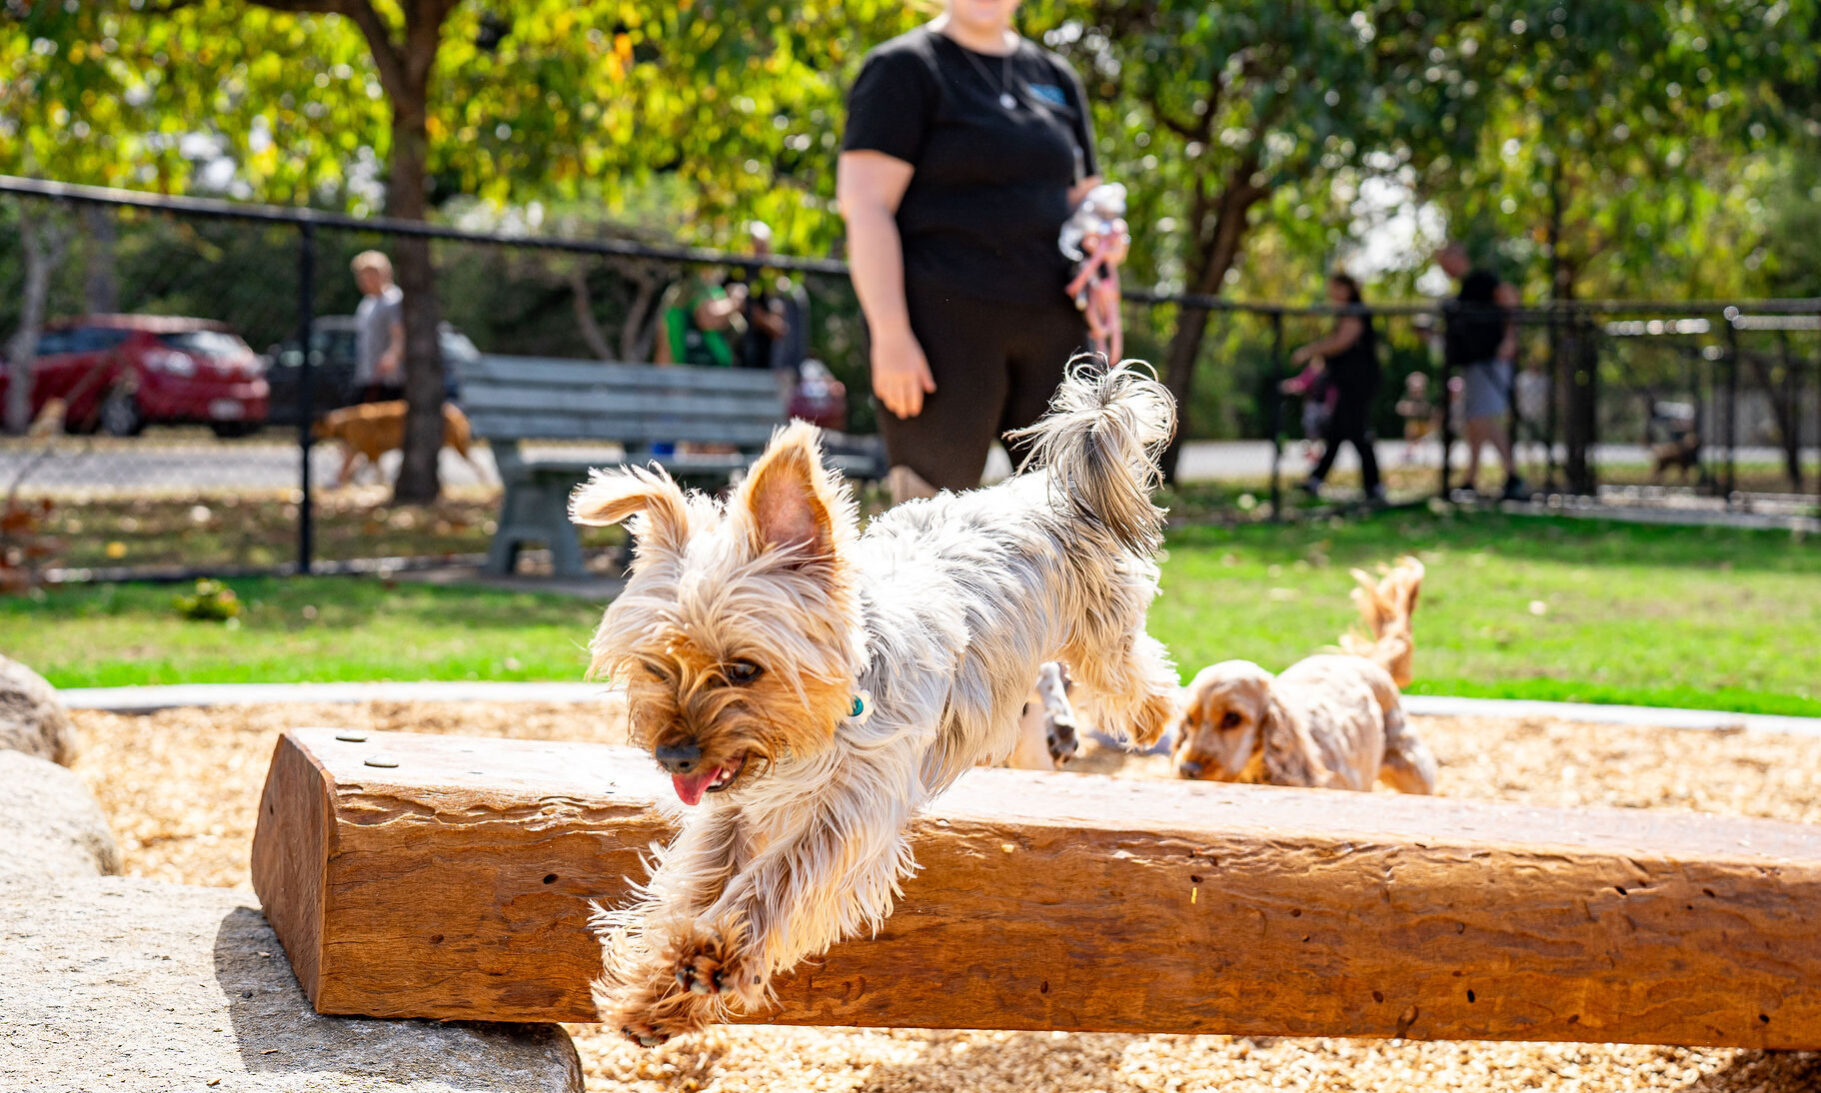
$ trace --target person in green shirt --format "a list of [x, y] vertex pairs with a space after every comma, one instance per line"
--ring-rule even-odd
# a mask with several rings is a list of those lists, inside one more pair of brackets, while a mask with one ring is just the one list
[[732, 367], [735, 363], [736, 345], [746, 332], [746, 322], [743, 313], [747, 300], [747, 286], [742, 283], [718, 284], [705, 273], [698, 273], [676, 284], [665, 294], [654, 357], [656, 363]]

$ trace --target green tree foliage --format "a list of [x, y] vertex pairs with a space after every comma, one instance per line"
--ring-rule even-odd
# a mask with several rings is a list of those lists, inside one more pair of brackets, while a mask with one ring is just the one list
[[1755, 269], [1761, 290], [1772, 296], [1821, 298], [1821, 154], [1813, 149], [1789, 150], [1775, 158], [1771, 182], [1760, 205], [1749, 211], [1761, 213], [1764, 231], [1757, 248], [1746, 260]]
[[1590, 294], [1680, 297], [1735, 295], [1747, 290], [1752, 278], [1744, 260], [1751, 249], [1761, 195], [1781, 172], [1768, 151], [1819, 135], [1812, 86], [1820, 74], [1814, 45], [1821, 19], [1813, 2], [1737, 0], [1725, 4], [1516, 2], [1492, 6], [1475, 56], [1494, 86], [1496, 104], [1469, 157], [1436, 159], [1425, 167], [1423, 192], [1450, 212], [1450, 220], [1503, 252], [1511, 278], [1558, 299]]
[[[1462, 50], [1481, 16], [1468, 4], [1252, 2], [1218, 5], [1175, 0], [1036, 5], [1030, 14], [1050, 31], [1047, 39], [1077, 64], [1095, 101], [1106, 174], [1125, 180], [1135, 193], [1132, 218], [1144, 236], [1134, 249], [1131, 276], [1202, 296], [1220, 296], [1233, 278], [1261, 214], [1286, 192], [1322, 202], [1334, 179], [1363, 170], [1383, 172], [1468, 148], [1475, 121], [1490, 107], [1484, 88], [1469, 75], [1471, 57]], [[1209, 312], [1189, 305], [1179, 309], [1161, 361], [1165, 380], [1181, 402], [1192, 405]]]
[[[1236, 284], [1297, 297], [1354, 230], [1359, 189], [1372, 176], [1394, 177], [1449, 213], [1449, 222], [1497, 239], [1534, 287], [1547, 285], [1550, 253], [1575, 291], [1727, 289], [1713, 251], [1749, 252], [1761, 235], [1737, 215], [1785, 170], [1775, 148], [1812, 134], [1817, 0], [1727, 0], [1718, 3], [1353, 0], [1194, 2], [1187, 0], [1026, 0], [1019, 25], [1077, 65], [1092, 100], [1104, 173], [1130, 186], [1136, 238], [1127, 281], [1218, 296]], [[509, 208], [543, 202], [677, 228], [688, 241], [737, 246], [746, 218], [770, 221], [782, 252], [826, 253], [842, 238], [831, 197], [845, 91], [866, 49], [928, 17], [929, 9], [881, 0], [811, 0], [786, 8], [746, 0], [614, 1], [578, 5], [562, 0], [111, 0], [60, 6], [7, 0], [31, 25], [27, 36], [0, 41], [0, 170], [176, 191], [198, 185], [179, 143], [206, 134], [235, 162], [234, 192], [267, 200], [323, 203], [365, 212], [375, 180], [387, 183], [387, 213], [419, 218], [459, 197]], [[1216, 373], [1205, 310], [1185, 306], [1132, 333], [1134, 346], [1153, 353], [1194, 417], [1213, 410], [1195, 387]], [[436, 315], [427, 259], [406, 248], [399, 261], [418, 329]], [[575, 289], [576, 267], [550, 263], [545, 280]], [[605, 299], [618, 291], [583, 274], [581, 288]], [[1766, 269], [1794, 267], [1757, 243]], [[1665, 262], [1687, 275], [1665, 280]]]

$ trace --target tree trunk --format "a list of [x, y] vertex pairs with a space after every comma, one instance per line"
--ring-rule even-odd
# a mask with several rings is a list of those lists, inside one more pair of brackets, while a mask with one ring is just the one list
[[91, 314], [111, 314], [120, 312], [116, 252], [116, 224], [114, 214], [104, 206], [89, 204], [82, 208], [83, 229], [87, 239], [85, 250], [85, 282], [84, 293], [87, 312]]
[[1742, 353], [1752, 366], [1754, 376], [1763, 392], [1769, 407], [1778, 442], [1783, 452], [1786, 477], [1793, 492], [1802, 492], [1802, 473], [1800, 457], [1800, 403], [1791, 388], [1789, 378], [1795, 372], [1787, 332], [1779, 332], [1782, 372], [1781, 384], [1764, 356], [1756, 353]]
[[57, 221], [55, 212], [49, 212], [41, 219], [34, 219], [31, 202], [18, 202], [18, 227], [24, 258], [24, 283], [18, 327], [6, 347], [9, 373], [4, 418], [5, 432], [18, 436], [28, 431], [32, 418], [33, 366], [51, 279], [62, 259], [69, 236]]
[[1565, 460], [1564, 473], [1568, 490], [1577, 495], [1593, 495], [1597, 490], [1598, 470], [1593, 453], [1598, 431], [1598, 392], [1599, 344], [1593, 322], [1587, 315], [1573, 308], [1575, 263], [1564, 261], [1564, 272], [1559, 279], [1556, 303], [1566, 309], [1558, 319], [1564, 350], [1562, 356], [1564, 367], [1560, 375], [1566, 386]]
[[[391, 141], [386, 213], [392, 218], [423, 221], [427, 210], [427, 110], [429, 85], [440, 44], [442, 26], [457, 0], [404, 0], [396, 5], [403, 14], [403, 40], [395, 42], [390, 24], [368, 0], [255, 0], [265, 6], [287, 11], [332, 11], [351, 19], [366, 39], [391, 108]], [[389, 244], [396, 281], [403, 294], [404, 377], [408, 410], [401, 467], [393, 494], [396, 504], [423, 504], [435, 501], [440, 491], [438, 460], [442, 442], [442, 411], [446, 390], [438, 338], [439, 314], [429, 241], [421, 237], [398, 237]]]
[[[1248, 181], [1254, 167], [1248, 162], [1233, 172], [1218, 198], [1213, 201], [1198, 197], [1193, 218], [1199, 236], [1190, 264], [1189, 292], [1196, 295], [1219, 296], [1226, 275], [1237, 259], [1248, 227], [1247, 218], [1250, 207], [1265, 196], [1267, 192]], [[1160, 461], [1166, 481], [1174, 482], [1193, 386], [1195, 366], [1205, 336], [1208, 310], [1185, 305], [1179, 310], [1177, 322], [1165, 354], [1164, 381], [1178, 404], [1179, 428]]]
[[[440, 494], [439, 456], [443, 437], [442, 408], [447, 393], [438, 339], [439, 311], [429, 241], [421, 237], [399, 237], [392, 242], [392, 257], [403, 299], [403, 321], [406, 343], [404, 358], [407, 418], [402, 460], [392, 499], [398, 504], [430, 504]], [[393, 99], [391, 171], [387, 192], [387, 212], [392, 217], [422, 221], [427, 211], [427, 175], [426, 86], [416, 86], [412, 95]]]
[[638, 362], [650, 360], [656, 333], [656, 322], [647, 322], [653, 315], [654, 307], [664, 283], [664, 276], [657, 266], [645, 262], [631, 263], [622, 274], [637, 285], [635, 296], [628, 308], [625, 320], [620, 333], [621, 361]]
[[1591, 322], [1572, 307], [1579, 265], [1587, 259], [1584, 253], [1577, 259], [1564, 253], [1563, 230], [1568, 192], [1559, 148], [1550, 171], [1550, 209], [1547, 231], [1550, 258], [1552, 319], [1552, 400], [1557, 399], [1556, 384], [1565, 387], [1564, 472], [1569, 492], [1589, 496], [1597, 490], [1597, 468], [1591, 455], [1597, 434], [1597, 374], [1599, 358]]
[[613, 352], [599, 323], [593, 313], [592, 297], [587, 282], [587, 269], [578, 265], [569, 272], [568, 280], [572, 293], [572, 300], [579, 333], [591, 352], [601, 361], [608, 362], [615, 360]]

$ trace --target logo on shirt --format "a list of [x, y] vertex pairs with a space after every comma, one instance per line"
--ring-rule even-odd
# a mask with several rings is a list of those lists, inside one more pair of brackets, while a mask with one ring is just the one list
[[1029, 84], [1028, 89], [1032, 94], [1050, 105], [1067, 108], [1068, 104], [1067, 98], [1062, 88], [1058, 86], [1049, 84]]

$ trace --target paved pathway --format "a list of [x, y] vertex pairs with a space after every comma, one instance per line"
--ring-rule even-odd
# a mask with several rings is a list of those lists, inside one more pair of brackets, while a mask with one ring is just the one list
[[[62, 437], [53, 456], [37, 462], [38, 447], [20, 442], [0, 443], [0, 487], [7, 486], [26, 464], [35, 463], [26, 479], [29, 488], [55, 494], [188, 492], [229, 490], [287, 490], [298, 485], [299, 461], [296, 444], [271, 432], [249, 440], [219, 441], [199, 433], [154, 431], [138, 439]], [[1187, 442], [1179, 464], [1179, 475], [1189, 481], [1264, 479], [1271, 470], [1271, 445], [1264, 440]], [[442, 452], [443, 482], [458, 487], [499, 481], [490, 453], [483, 444], [474, 453], [483, 474], [449, 451]], [[1649, 454], [1640, 446], [1603, 444], [1595, 450], [1597, 463], [1610, 466], [1647, 464]], [[339, 445], [325, 444], [313, 450], [312, 472], [317, 484], [330, 482], [340, 465]], [[1387, 440], [1378, 446], [1381, 465], [1394, 466], [1404, 462], [1404, 443]], [[1739, 451], [1740, 462], [1777, 462], [1782, 457], [1772, 448]], [[1304, 469], [1296, 445], [1286, 445], [1283, 469], [1288, 480]], [[1425, 444], [1416, 454], [1417, 465], [1432, 467], [1439, 462], [1439, 447]], [[1009, 473], [1010, 466], [996, 449], [987, 477]], [[1345, 448], [1337, 464], [1343, 471], [1357, 466], [1353, 451]], [[389, 479], [396, 468], [397, 454], [389, 454], [383, 462]], [[600, 451], [603, 462], [617, 457], [616, 448]], [[1457, 446], [1455, 466], [1464, 465], [1465, 449]], [[1540, 457], [1540, 450], [1524, 455]]]

